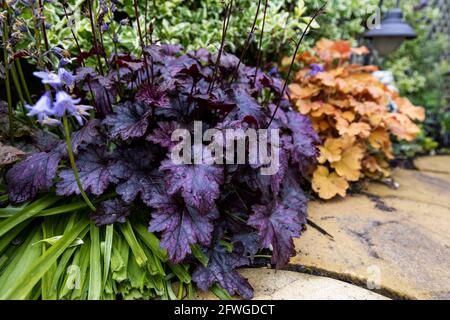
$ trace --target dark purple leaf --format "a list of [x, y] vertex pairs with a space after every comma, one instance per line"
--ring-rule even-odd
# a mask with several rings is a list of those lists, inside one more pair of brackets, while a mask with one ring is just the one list
[[20, 203], [32, 199], [40, 192], [48, 191], [53, 185], [53, 180], [56, 175], [58, 165], [62, 157], [62, 154], [58, 152], [42, 152], [30, 155], [23, 161], [17, 164], [10, 169], [6, 175], [6, 179], [8, 186], [8, 190], [9, 200], [13, 203]]
[[129, 139], [144, 137], [148, 127], [148, 119], [152, 110], [140, 104], [133, 104], [129, 102], [125, 103], [114, 108], [114, 114], [107, 116], [103, 123], [109, 127], [109, 134], [111, 138], [120, 138], [125, 141]]
[[150, 141], [161, 146], [170, 150], [177, 144], [172, 141], [172, 135], [174, 131], [180, 128], [180, 124], [174, 121], [170, 122], [159, 122], [158, 124], [159, 128], [156, 128], [151, 134], [147, 136], [146, 140]]
[[169, 99], [165, 92], [161, 88], [157, 86], [149, 85], [144, 85], [139, 91], [136, 95], [136, 101], [144, 104], [147, 106], [154, 107], [165, 108], [169, 106]]
[[95, 213], [90, 214], [90, 218], [94, 221], [97, 227], [100, 227], [106, 225], [117, 223], [125, 223], [126, 219], [131, 213], [131, 206], [127, 205], [117, 198], [112, 200], [104, 201], [97, 207]]
[[318, 135], [314, 130], [310, 119], [296, 112], [290, 111], [285, 114], [289, 122], [285, 124], [291, 131], [291, 139], [284, 139], [284, 146], [291, 154], [292, 162], [298, 165], [300, 170], [303, 174], [307, 174], [309, 169], [314, 165], [319, 154], [317, 146], [320, 144], [320, 139]]
[[240, 89], [232, 90], [232, 95], [237, 107], [232, 111], [231, 116], [237, 120], [241, 120], [250, 123], [255, 124], [260, 127], [264, 127], [267, 121], [264, 116], [262, 107], [258, 104], [256, 100], [244, 90]]
[[248, 232], [244, 233], [238, 233], [233, 236], [231, 241], [233, 245], [237, 246], [237, 243], [240, 243], [243, 247], [246, 255], [252, 256], [256, 254], [260, 248], [260, 238], [258, 234], [254, 232], [249, 230]]
[[94, 119], [87, 122], [83, 128], [78, 131], [73, 133], [71, 138], [72, 142], [72, 149], [76, 154], [80, 148], [84, 148], [91, 144], [97, 143], [101, 141], [100, 136], [98, 129], [100, 125], [100, 121], [98, 119]]
[[245, 256], [242, 247], [235, 245], [232, 253], [228, 252], [224, 246], [218, 245], [213, 249], [209, 259], [208, 267], [200, 266], [193, 272], [193, 280], [201, 290], [206, 291], [215, 283], [219, 284], [231, 295], [237, 294], [241, 296], [245, 299], [253, 299], [253, 290], [247, 280], [238, 273], [235, 269], [241, 266], [248, 265], [249, 261]]
[[236, 107], [236, 103], [228, 97], [229, 96], [219, 89], [216, 89], [213, 93], [207, 94], [199, 94], [193, 95], [193, 99], [197, 102], [200, 107], [213, 109], [214, 110], [219, 110], [224, 112], [228, 112], [232, 110], [232, 109]]
[[153, 190], [163, 183], [162, 176], [158, 171], [155, 162], [155, 152], [154, 148], [143, 146], [126, 149], [119, 151], [117, 156], [118, 160], [112, 169], [113, 175], [120, 180], [120, 181], [116, 188], [116, 192], [120, 195], [125, 202], [130, 203], [136, 199], [139, 194], [141, 198], [148, 206]]
[[261, 238], [261, 246], [268, 248], [270, 245], [273, 249], [272, 262], [279, 268], [283, 267], [295, 253], [292, 237], [299, 237], [304, 223], [303, 217], [300, 213], [305, 210], [306, 202], [301, 199], [305, 199], [302, 193], [298, 195], [298, 190], [292, 189], [288, 187], [283, 193], [283, 197], [281, 201], [273, 200], [269, 205], [254, 205], [252, 208], [253, 213], [248, 220], [248, 224], [256, 228]]
[[164, 172], [167, 187], [167, 191], [170, 195], [174, 195], [180, 191], [187, 204], [194, 207], [204, 214], [215, 207], [215, 200], [219, 198], [220, 194], [220, 186], [223, 182], [223, 168], [216, 166], [203, 164], [195, 165], [176, 165], [170, 160], [164, 160], [161, 165], [160, 170]]
[[168, 195], [162, 188], [158, 191], [154, 192], [149, 202], [150, 206], [156, 209], [152, 214], [152, 218], [149, 229], [150, 232], [162, 232], [161, 247], [167, 250], [171, 261], [175, 263], [180, 263], [191, 251], [190, 246], [194, 244], [201, 244], [206, 246], [210, 244], [214, 227], [213, 222], [218, 216], [217, 210], [213, 209], [206, 214], [202, 214], [192, 207], [186, 204], [181, 199]]
[[[97, 196], [102, 195], [112, 182], [116, 184], [117, 180], [112, 173], [112, 163], [105, 151], [101, 149], [93, 147], [90, 148], [80, 154], [76, 162], [77, 167], [81, 184], [84, 190]], [[80, 191], [77, 184], [72, 170], [64, 170], [60, 172], [61, 181], [57, 185], [57, 194], [64, 196], [75, 194], [79, 195]]]

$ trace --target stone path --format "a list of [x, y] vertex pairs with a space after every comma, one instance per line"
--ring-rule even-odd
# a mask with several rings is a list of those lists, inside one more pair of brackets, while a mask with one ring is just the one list
[[[255, 291], [255, 300], [328, 300], [383, 300], [387, 298], [365, 289], [340, 281], [326, 277], [314, 276], [302, 273], [286, 271], [278, 271], [271, 269], [244, 269], [239, 271], [244, 277], [248, 278]], [[213, 294], [199, 293], [195, 298], [200, 300], [211, 299], [217, 299]]]
[[310, 204], [309, 218], [333, 236], [334, 240], [309, 227], [300, 239], [294, 240], [298, 254], [291, 261], [290, 268], [313, 272], [358, 284], [363, 287], [369, 287], [389, 297], [419, 299], [450, 299], [450, 157], [425, 157], [414, 162], [421, 171], [399, 169], [394, 172], [393, 177], [400, 185], [399, 189], [392, 189], [380, 183], [372, 183], [364, 195], [352, 196], [327, 202], [314, 202]]
[[[240, 271], [250, 282], [255, 290], [255, 299], [272, 299], [276, 300], [289, 299], [385, 299], [389, 298], [418, 299], [450, 299], [450, 157], [422, 157], [414, 162], [418, 170], [396, 170], [392, 175], [401, 188], [393, 189], [381, 183], [371, 183], [365, 193], [358, 195], [326, 202], [310, 202], [309, 213], [310, 219], [331, 234], [331, 238], [311, 227], [306, 230], [301, 238], [295, 240], [297, 254], [291, 261], [288, 268], [297, 272], [262, 269], [244, 269]], [[197, 299], [214, 299], [213, 294], [198, 294]]]

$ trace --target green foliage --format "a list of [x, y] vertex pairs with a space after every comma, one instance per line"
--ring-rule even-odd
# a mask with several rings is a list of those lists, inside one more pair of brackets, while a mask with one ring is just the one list
[[[45, 196], [25, 206], [16, 208], [10, 207], [0, 209], [0, 269], [0, 299], [82, 299], [149, 299], [153, 298], [170, 299], [180, 299], [186, 295], [192, 295], [191, 277], [185, 264], [173, 265], [168, 263], [165, 250], [160, 249], [159, 239], [147, 231], [146, 225], [137, 219], [130, 224], [129, 220], [123, 228], [110, 226], [97, 228], [86, 217], [87, 207], [82, 201], [63, 204], [71, 199], [61, 200], [51, 196]], [[178, 283], [179, 291], [175, 295], [172, 288], [173, 283]], [[56, 201], [64, 202], [55, 206]], [[70, 205], [73, 210], [66, 212]], [[136, 248], [140, 249], [138, 256]]]
[[[139, 1], [140, 22], [142, 27], [147, 35], [147, 39], [164, 43], [180, 44], [189, 50], [201, 48], [218, 49], [220, 45], [224, 12], [224, 3], [220, 0], [176, 0], [168, 1], [158, 0], [152, 1]], [[303, 1], [271, 0], [267, 9], [262, 50], [271, 61], [276, 61], [284, 55], [292, 53], [291, 39], [296, 39], [300, 31], [305, 28], [309, 18], [305, 16], [306, 8]], [[135, 16], [132, 0], [118, 0], [115, 21], [110, 24], [109, 29], [103, 33], [102, 38], [105, 48], [110, 50], [114, 47], [112, 39], [115, 32], [118, 36], [118, 46], [136, 52], [140, 49]], [[234, 53], [241, 51], [249, 34], [258, 6], [258, 1], [252, 0], [236, 0], [226, 38], [226, 51]], [[48, 31], [48, 37], [52, 46], [60, 46], [71, 51], [76, 52], [72, 35], [67, 23], [63, 9], [58, 2], [45, 4], [45, 14], [51, 27]], [[87, 52], [92, 47], [92, 35], [89, 17], [85, 12], [85, 0], [69, 0], [69, 16], [73, 12], [74, 30], [82, 49]], [[256, 55], [252, 55], [256, 50], [263, 18], [264, 0], [263, 0], [259, 13], [255, 38], [250, 48], [249, 57], [254, 61]], [[129, 18], [131, 25], [119, 27], [121, 18]], [[151, 38], [149, 29], [154, 29]]]
[[[317, 20], [320, 28], [314, 32], [314, 37], [317, 40], [323, 37], [334, 40], [351, 40], [354, 46], [358, 40], [365, 30], [367, 18], [374, 14], [380, 0], [329, 0], [326, 14], [319, 16]], [[319, 6], [324, 2], [321, 0], [305, 0], [308, 9], [311, 10]]]

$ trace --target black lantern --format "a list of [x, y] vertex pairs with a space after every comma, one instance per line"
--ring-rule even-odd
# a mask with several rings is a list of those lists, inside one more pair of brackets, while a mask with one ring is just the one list
[[374, 47], [381, 56], [386, 56], [399, 48], [404, 41], [405, 40], [417, 38], [417, 35], [414, 30], [403, 18], [403, 13], [400, 8], [400, 1], [397, 1], [397, 7], [388, 11], [381, 23], [380, 27], [367, 31], [364, 35], [364, 37], [372, 40]]

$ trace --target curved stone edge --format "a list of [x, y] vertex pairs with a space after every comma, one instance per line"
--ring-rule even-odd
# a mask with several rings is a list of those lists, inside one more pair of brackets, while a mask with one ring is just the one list
[[[253, 300], [389, 300], [389, 298], [363, 288], [338, 280], [326, 277], [312, 275], [290, 271], [261, 268], [257, 269], [242, 269], [238, 271], [248, 280], [256, 292]], [[210, 293], [197, 292], [194, 298], [196, 300], [217, 300], [217, 297]]]

